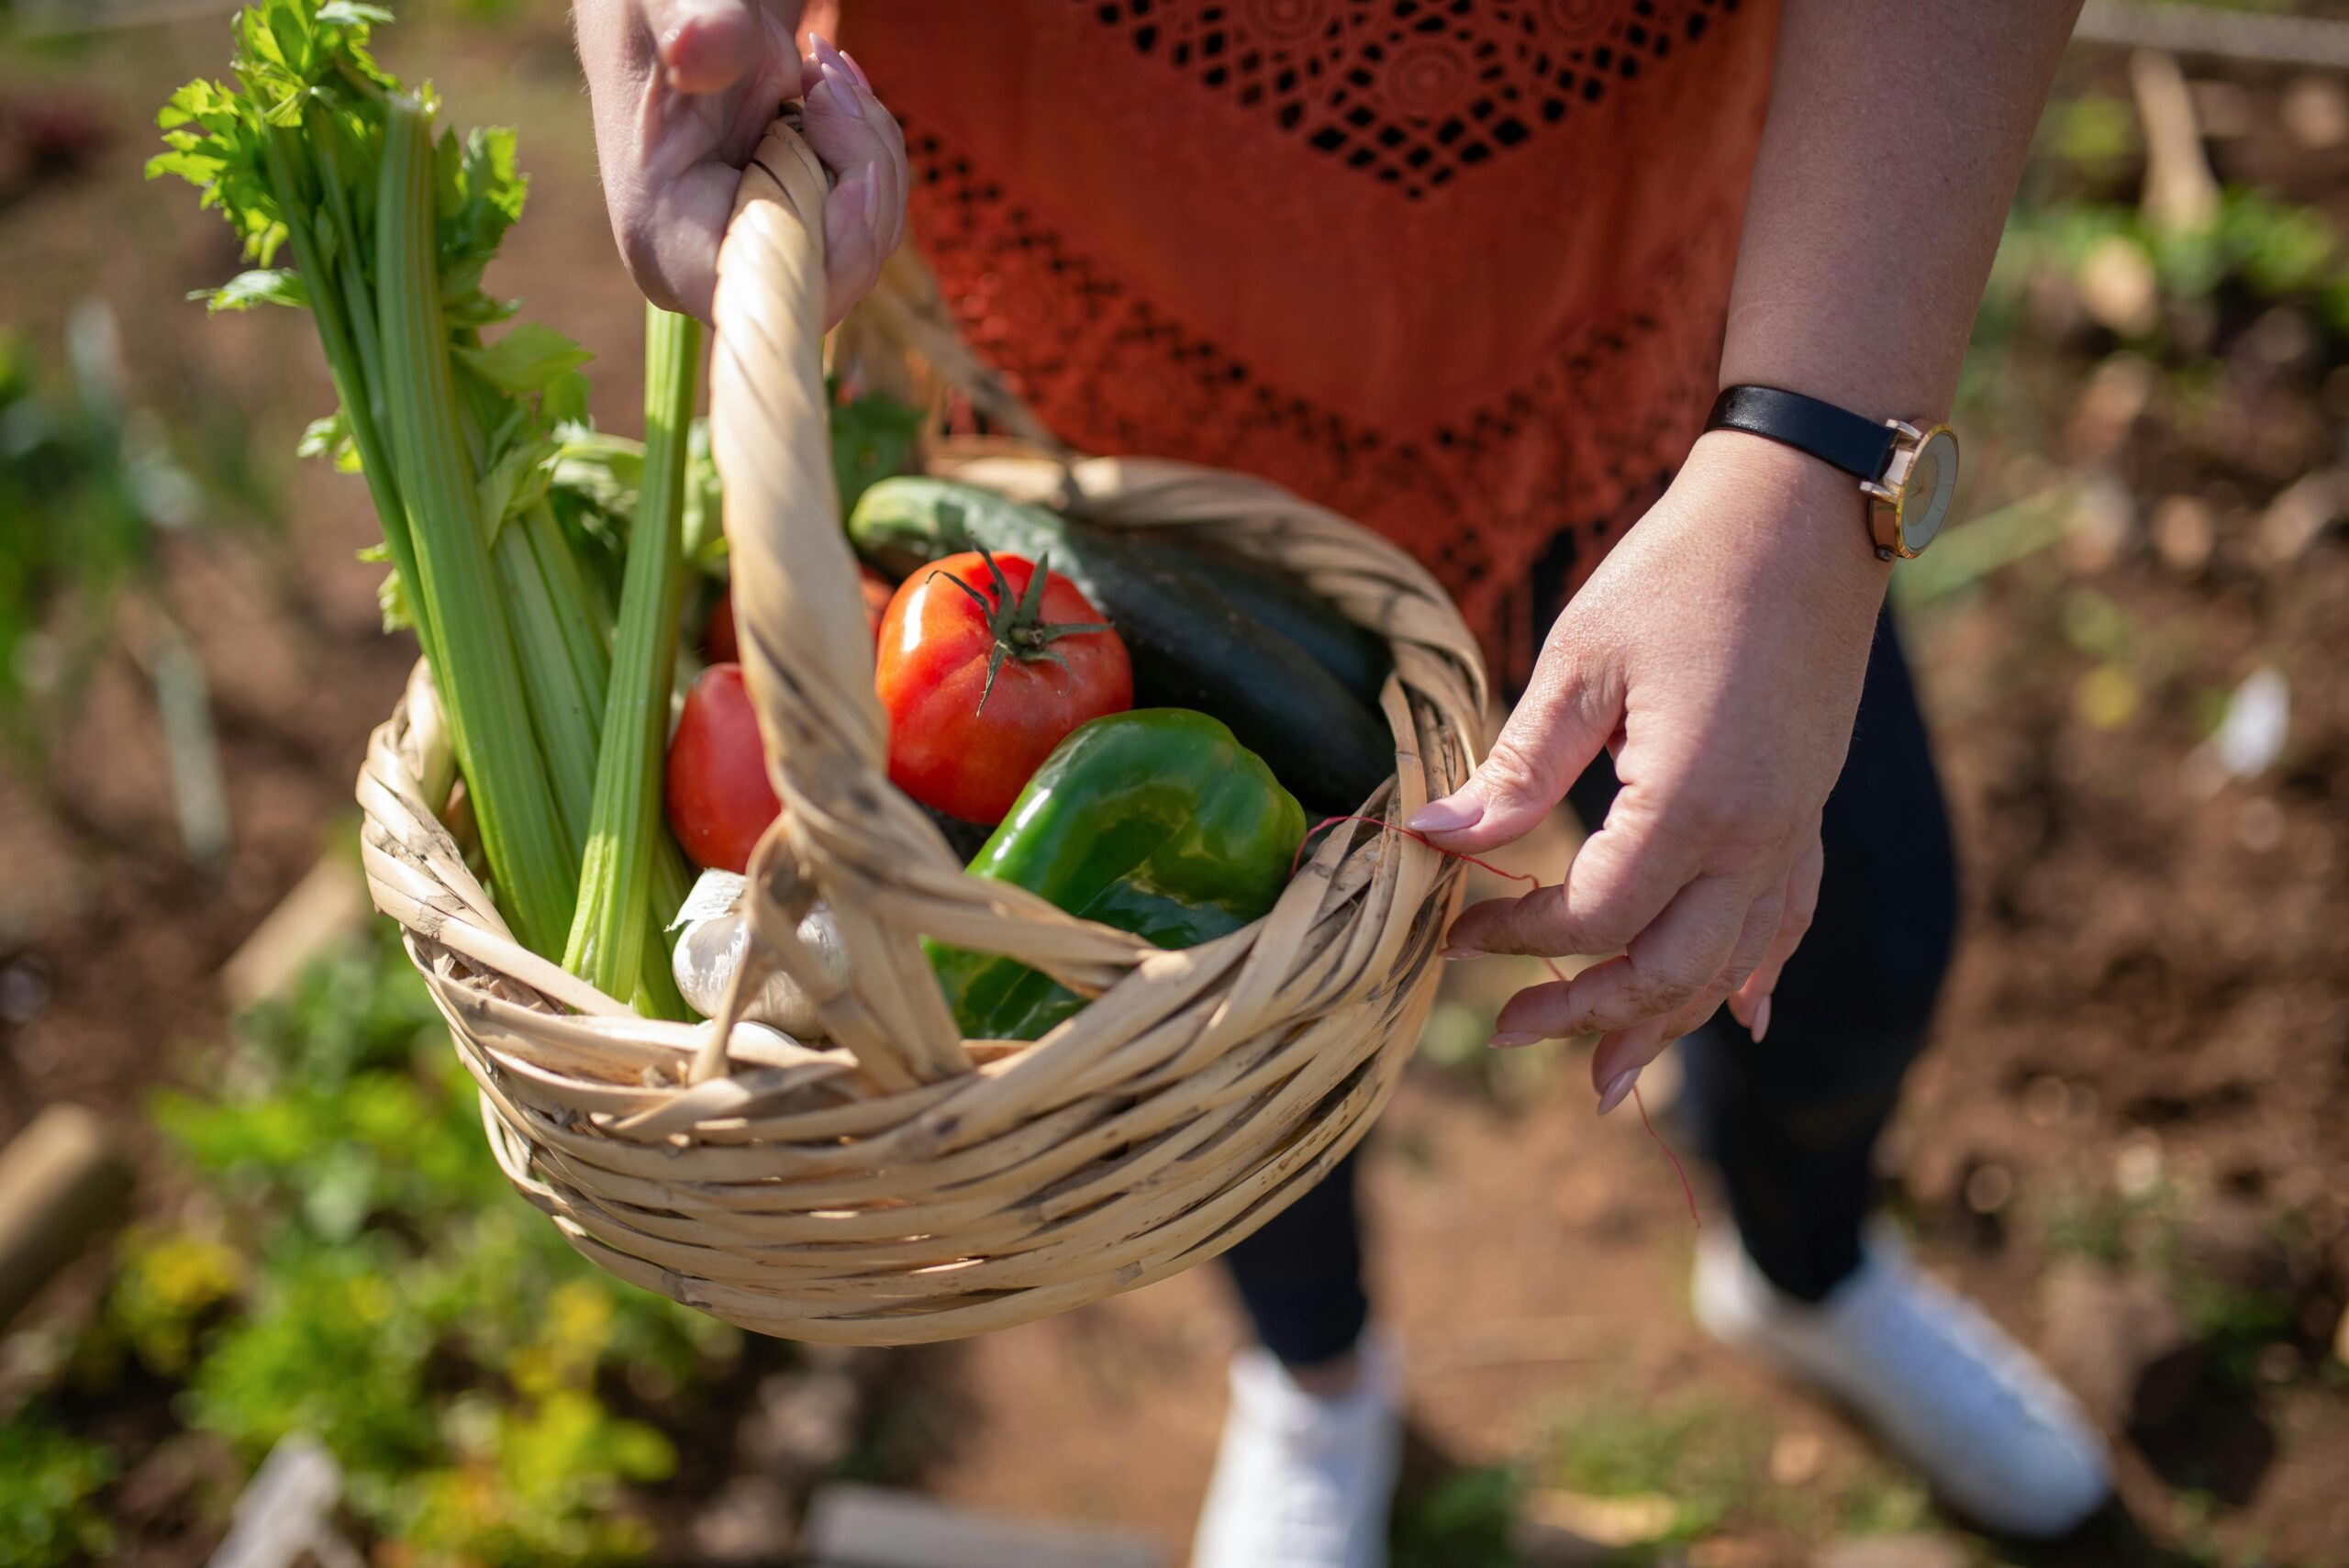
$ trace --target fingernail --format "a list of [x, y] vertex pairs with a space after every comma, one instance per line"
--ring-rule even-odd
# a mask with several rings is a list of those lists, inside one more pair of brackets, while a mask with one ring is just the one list
[[1447, 961], [1457, 961], [1482, 956], [1477, 950], [1458, 946], [1447, 946], [1440, 950], [1439, 957]]
[[1456, 794], [1428, 804], [1408, 820], [1406, 825], [1416, 831], [1435, 832], [1461, 829], [1474, 825], [1484, 816], [1484, 804], [1475, 796]]
[[1772, 997], [1765, 995], [1755, 1009], [1753, 1021], [1749, 1032], [1753, 1041], [1758, 1045], [1766, 1036], [1772, 1015]]
[[1597, 1115], [1604, 1117], [1620, 1106], [1631, 1092], [1640, 1075], [1640, 1068], [1634, 1067], [1620, 1073], [1607, 1084], [1598, 1102]]
[[1538, 1042], [1548, 1037], [1536, 1033], [1519, 1031], [1499, 1031], [1492, 1035], [1487, 1041], [1488, 1048], [1499, 1050], [1519, 1048]]
[[839, 51], [840, 57], [855, 79], [859, 85], [868, 92], [872, 90], [870, 79], [851, 53], [843, 50]]
[[822, 62], [819, 67], [826, 85], [832, 89], [834, 101], [852, 117], [861, 120], [864, 118], [864, 112], [854, 90], [844, 71], [829, 62]]
[[672, 52], [686, 31], [697, 24], [710, 20], [718, 7], [703, 5], [680, 7], [671, 17], [669, 26], [662, 29], [656, 39], [656, 48], [664, 59]]

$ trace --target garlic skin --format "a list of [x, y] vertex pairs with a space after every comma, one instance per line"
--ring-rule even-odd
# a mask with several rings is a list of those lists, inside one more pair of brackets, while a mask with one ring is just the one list
[[[680, 931], [673, 956], [673, 975], [685, 1000], [705, 1018], [720, 1014], [734, 976], [748, 956], [751, 936], [750, 917], [740, 904], [744, 879], [730, 873], [706, 871], [679, 914]], [[778, 973], [769, 976], [747, 1006], [744, 1017], [802, 1040], [820, 1037], [824, 1030], [815, 1004], [790, 976]], [[834, 978], [845, 979], [846, 961], [829, 910], [819, 903], [800, 921], [796, 934]]]

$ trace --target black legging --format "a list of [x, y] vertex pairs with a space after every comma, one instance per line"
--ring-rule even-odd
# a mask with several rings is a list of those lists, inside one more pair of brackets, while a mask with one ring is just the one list
[[[1771, 1034], [1758, 1046], [1724, 1009], [1709, 1027], [1679, 1043], [1697, 1138], [1718, 1167], [1742, 1239], [1763, 1273], [1791, 1296], [1818, 1301], [1857, 1265], [1862, 1226], [1874, 1196], [1872, 1150], [1895, 1105], [1903, 1073], [1920, 1050], [1954, 939], [1957, 895], [1948, 819], [1909, 671], [1887, 618], [1879, 620], [1847, 764], [1823, 811], [1824, 871], [1816, 920], [1775, 991]], [[1303, 1366], [1340, 1355], [1357, 1340], [1368, 1317], [1351, 1157], [1322, 1184], [1227, 1254], [1232, 1276], [1262, 1342], [1285, 1362]], [[1618, 784], [1604, 755], [1568, 795], [1584, 822], [1601, 821]]]

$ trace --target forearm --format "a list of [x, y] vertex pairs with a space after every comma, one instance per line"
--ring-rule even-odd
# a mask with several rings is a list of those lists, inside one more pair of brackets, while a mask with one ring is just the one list
[[[1699, 1026], [1725, 996], [1757, 1041], [1769, 1028], [1769, 997], [1815, 906], [1822, 875], [1821, 812], [1843, 764], [1887, 581], [1852, 476], [1768, 439], [1724, 431], [1705, 436], [1664, 495], [1610, 551], [1551, 628], [1536, 676], [1470, 783], [1411, 817], [1443, 850], [1480, 854], [1531, 831], [1596, 755], [1611, 750], [1622, 790], [1557, 887], [1468, 909], [1450, 929], [1447, 952], [1620, 953], [1563, 983], [1522, 991], [1502, 1009], [1494, 1045], [1598, 1032], [1591, 1076], [1611, 1107], [1668, 1040]], [[1720, 371], [1722, 382], [1772, 384], [1879, 417], [1944, 415], [2011, 191], [2077, 0], [1785, 0], [1772, 104], [1753, 183]]]
[[1754, 383], [1806, 393], [1876, 417], [1944, 417], [2021, 166], [2079, 0], [1784, 0], [1772, 103], [1752, 183], [1720, 369], [1722, 385]]

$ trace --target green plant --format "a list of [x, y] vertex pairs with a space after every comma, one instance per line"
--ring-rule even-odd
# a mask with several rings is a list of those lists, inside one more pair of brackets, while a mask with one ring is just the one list
[[[208, 295], [216, 310], [271, 302], [309, 311], [341, 405], [304, 442], [365, 478], [397, 583], [385, 593], [386, 617], [412, 623], [433, 673], [502, 912], [528, 947], [547, 955], [563, 952], [594, 825], [592, 802], [611, 664], [610, 616], [547, 497], [559, 427], [584, 417], [584, 350], [541, 324], [509, 324], [516, 306], [485, 292], [483, 273], [525, 203], [511, 130], [444, 131], [431, 88], [406, 89], [370, 52], [370, 29], [390, 14], [355, 0], [258, 0], [237, 14], [231, 83], [192, 81], [159, 114], [168, 150], [150, 161], [149, 174], [184, 177], [229, 221], [253, 267]], [[651, 822], [651, 875], [628, 889], [659, 906], [616, 924], [662, 929], [685, 891], [685, 867]], [[641, 942], [632, 989], [640, 1012], [682, 1018], [663, 944]]]
[[2039, 147], [2054, 159], [2093, 174], [2109, 174], [2141, 153], [2142, 140], [2138, 117], [2133, 104], [2125, 97], [2104, 94], [2095, 94], [2056, 101], [2049, 106], [2039, 130]]
[[2076, 1194], [2065, 1194], [2049, 1205], [2043, 1218], [2043, 1233], [2049, 1251], [2087, 1257], [2109, 1267], [2143, 1270], [2158, 1278], [2221, 1374], [2241, 1385], [2252, 1383], [2262, 1350], [2294, 1337], [2298, 1329], [2296, 1304], [2289, 1291], [2245, 1286], [2217, 1278], [2192, 1264], [2182, 1239], [2186, 1197], [2171, 1184], [2157, 1181], [2139, 1193], [2085, 1198]]
[[647, 967], [644, 959], [666, 957], [658, 934], [678, 905], [674, 897], [654, 895], [656, 862], [665, 849], [662, 786], [684, 573], [685, 504], [701, 339], [698, 321], [647, 305], [646, 458], [626, 562], [578, 899], [564, 954], [564, 965], [609, 995], [624, 994], [640, 973], [658, 1012], [674, 1018], [687, 1016], [665, 962]]
[[2254, 1379], [2261, 1352], [2272, 1344], [2291, 1340], [2298, 1331], [2297, 1304], [2288, 1291], [2240, 1286], [2194, 1269], [2180, 1258], [2174, 1237], [2167, 1239], [2157, 1262], [2183, 1314], [2222, 1374], [2239, 1385], [2248, 1386]]
[[46, 1568], [50, 1564], [100, 1557], [110, 1550], [114, 1533], [95, 1498], [118, 1468], [114, 1453], [106, 1447], [71, 1436], [50, 1423], [38, 1408], [19, 1412], [0, 1424], [0, 1568]]
[[2015, 307], [2038, 273], [2048, 269], [2075, 272], [2099, 246], [2118, 242], [2140, 253], [2163, 295], [2173, 301], [2207, 299], [2231, 290], [2263, 305], [2298, 299], [2314, 303], [2335, 332], [2349, 332], [2349, 260], [2330, 220], [2316, 208], [2286, 202], [2256, 188], [2228, 187], [2211, 223], [2187, 230], [2164, 229], [2130, 206], [2098, 201], [2019, 206], [2009, 218], [1986, 296], [1985, 317], [1991, 341], [2003, 341], [2016, 326]]
[[662, 1431], [607, 1402], [611, 1387], [687, 1389], [740, 1357], [737, 1332], [595, 1272], [512, 1193], [484, 1140], [473, 1083], [449, 1047], [422, 984], [387, 929], [317, 965], [285, 997], [246, 1016], [217, 1095], [159, 1095], [155, 1119], [220, 1209], [206, 1228], [139, 1232], [126, 1241], [104, 1332], [152, 1372], [186, 1380], [178, 1410], [189, 1426], [222, 1436], [249, 1464], [295, 1430], [321, 1440], [344, 1469], [351, 1508], [411, 1565], [585, 1563], [639, 1558], [652, 1542], [629, 1489], [669, 1475], [675, 1457]]
[[[73, 306], [66, 320], [67, 384], [44, 387], [27, 345], [0, 332], [0, 726], [23, 771], [58, 809], [69, 805], [50, 784], [47, 762], [58, 730], [78, 715], [86, 681], [106, 654], [126, 653], [149, 680], [161, 721], [182, 840], [192, 861], [215, 864], [228, 851], [228, 825], [206, 680], [164, 592], [161, 549], [167, 536], [193, 532], [221, 509], [219, 491], [183, 462], [159, 420], [128, 404], [119, 339], [112, 315], [93, 300]], [[215, 450], [241, 451], [243, 442], [232, 438]]]
[[885, 394], [868, 391], [852, 398], [842, 398], [838, 381], [827, 382], [833, 402], [830, 424], [831, 456], [842, 516], [849, 516], [867, 487], [907, 471], [925, 415]]
[[1514, 1472], [1500, 1466], [1480, 1466], [1451, 1473], [1423, 1493], [1401, 1497], [1393, 1524], [1391, 1559], [1396, 1568], [1516, 1568], [1521, 1558], [1510, 1540], [1521, 1485]]
[[118, 1272], [108, 1298], [108, 1322], [143, 1364], [166, 1376], [183, 1376], [192, 1364], [196, 1333], [219, 1307], [240, 1296], [248, 1277], [247, 1262], [242, 1254], [217, 1239], [184, 1230], [158, 1232], [136, 1231], [126, 1237], [118, 1250]]
[[228, 1438], [248, 1462], [257, 1463], [277, 1441], [294, 1431], [306, 1431], [321, 1440], [345, 1467], [360, 1507], [375, 1512], [384, 1506], [378, 1488], [430, 1461], [439, 1447], [433, 1410], [415, 1396], [423, 1362], [433, 1343], [430, 1319], [402, 1296], [387, 1246], [373, 1239], [325, 1247], [284, 1240], [262, 1258], [244, 1316], [212, 1337], [190, 1384], [185, 1404], [191, 1424]]
[[1709, 1529], [1751, 1498], [1767, 1459], [1759, 1424], [1727, 1418], [1718, 1407], [1698, 1396], [1664, 1399], [1599, 1397], [1566, 1414], [1560, 1421], [1543, 1477], [1569, 1490], [1604, 1498], [1658, 1494], [1674, 1500], [1673, 1523], [1664, 1540], [1687, 1540]]
[[1919, 1530], [1930, 1523], [1933, 1516], [1930, 1497], [1924, 1487], [1912, 1479], [1872, 1476], [1854, 1485], [1840, 1500], [1843, 1532], [1851, 1535], [1903, 1534]]
[[2148, 1225], [2174, 1225], [2174, 1193], [2158, 1184], [2145, 1191], [2128, 1197], [2118, 1194], [2084, 1195], [2074, 1190], [2060, 1193], [2047, 1202], [2040, 1222], [2044, 1242], [2050, 1252], [2080, 1256], [2113, 1267], [2130, 1262], [2141, 1245], [2139, 1239]]

